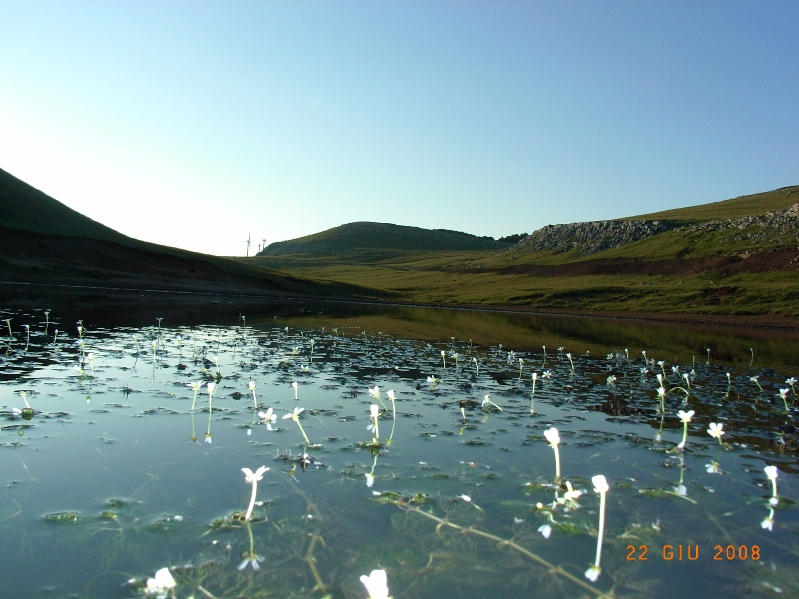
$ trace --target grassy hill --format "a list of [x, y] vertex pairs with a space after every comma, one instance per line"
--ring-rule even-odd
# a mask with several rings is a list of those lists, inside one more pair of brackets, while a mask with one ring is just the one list
[[405, 301], [435, 304], [516, 306], [530, 309], [587, 310], [697, 314], [749, 314], [799, 316], [799, 242], [796, 217], [789, 210], [773, 222], [762, 215], [787, 209], [799, 200], [799, 187], [790, 187], [725, 201], [633, 217], [625, 220], [670, 220], [670, 228], [644, 239], [586, 256], [576, 251], [562, 253], [524, 251], [521, 244], [504, 250], [477, 250], [424, 251], [417, 249], [372, 250], [337, 254], [288, 254], [256, 257], [257, 263], [285, 272], [322, 281], [339, 281], [379, 289]]
[[262, 256], [273, 256], [289, 254], [309, 254], [326, 255], [349, 254], [365, 250], [392, 251], [415, 251], [419, 250], [434, 251], [495, 250], [510, 247], [511, 244], [499, 242], [490, 237], [482, 237], [455, 231], [440, 229], [428, 229], [390, 224], [369, 222], [356, 222], [343, 225], [315, 234], [283, 242], [272, 243], [257, 255]]
[[799, 202], [799, 186], [790, 186], [774, 190], [696, 206], [675, 209], [624, 218], [619, 220], [663, 220], [681, 223], [691, 224], [715, 220], [736, 219], [748, 216], [762, 215], [773, 211], [782, 210]]
[[162, 246], [133, 239], [88, 218], [4, 171], [0, 169], [0, 280], [70, 285], [118, 286], [138, 288], [155, 288], [187, 291], [357, 296], [365, 294], [376, 295], [374, 290], [365, 291], [351, 285], [335, 283], [319, 283], [284, 273], [279, 273], [259, 265]]
[[134, 241], [118, 232], [95, 221], [73, 210], [49, 196], [25, 183], [0, 168], [0, 224], [4, 227], [39, 233], [96, 239], [124, 243], [128, 243]]

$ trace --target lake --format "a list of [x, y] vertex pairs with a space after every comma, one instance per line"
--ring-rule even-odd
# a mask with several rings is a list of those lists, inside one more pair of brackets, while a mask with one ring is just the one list
[[[796, 394], [788, 379], [799, 376], [798, 333], [791, 331], [302, 301], [147, 296], [108, 300], [90, 292], [64, 303], [4, 300], [0, 314], [0, 553], [0, 597], [367, 598], [359, 577], [383, 568], [393, 598], [530, 597], [704, 597], [799, 596]], [[146, 591], [147, 580], [168, 567], [175, 588]], [[598, 494], [598, 474], [606, 477], [608, 492]]]

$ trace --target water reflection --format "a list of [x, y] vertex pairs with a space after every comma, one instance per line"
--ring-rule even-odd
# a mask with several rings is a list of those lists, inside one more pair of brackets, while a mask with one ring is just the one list
[[[0, 391], [0, 454], [8, 482], [0, 491], [1, 541], [0, 596], [36, 596], [44, 584], [63, 596], [124, 597], [143, 592], [152, 573], [170, 567], [176, 597], [362, 597], [359, 576], [379, 566], [387, 570], [394, 595], [421, 597], [489, 596], [501, 587], [503, 597], [596, 595], [669, 597], [689, 593], [723, 597], [766, 585], [788, 591], [798, 555], [789, 546], [798, 519], [790, 491], [796, 480], [796, 397], [781, 393], [792, 371], [773, 363], [723, 362], [713, 351], [694, 354], [650, 331], [654, 346], [601, 339], [594, 322], [391, 308], [354, 313], [353, 309], [283, 303], [218, 326], [170, 324], [163, 311], [142, 326], [102, 326], [91, 314], [78, 321], [59, 312], [8, 312], [0, 315], [30, 327], [31, 339], [18, 327], [7, 337]], [[726, 584], [713, 586], [715, 563], [697, 564], [676, 581], [664, 558], [628, 561], [629, 549], [698, 546], [704, 555], [721, 544], [761, 548], [766, 568], [725, 570]], [[241, 489], [242, 466], [276, 463], [257, 487]], [[26, 422], [12, 408], [28, 400], [36, 416]], [[607, 497], [593, 492], [600, 471], [608, 481]], [[13, 575], [28, 567], [42, 573], [36, 581]], [[776, 482], [764, 465], [779, 466], [780, 497]], [[723, 422], [724, 440], [707, 433]], [[55, 325], [62, 329], [54, 348]]]

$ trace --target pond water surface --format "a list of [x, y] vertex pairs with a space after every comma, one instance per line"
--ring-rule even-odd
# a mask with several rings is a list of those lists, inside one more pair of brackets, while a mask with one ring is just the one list
[[[552, 597], [799, 596], [796, 395], [788, 379], [799, 376], [796, 333], [436, 310], [280, 302], [238, 319], [234, 304], [185, 319], [151, 305], [144, 311], [119, 312], [115, 321], [88, 306], [0, 311], [0, 597], [144, 597], [147, 578], [168, 567], [177, 585], [161, 596], [187, 597], [368, 597], [359, 576], [384, 568], [393, 598]], [[601, 503], [592, 477], [602, 474], [607, 481], [600, 571], [593, 582], [585, 574], [596, 563]], [[250, 519], [245, 518], [253, 488], [241, 468], [269, 467], [258, 484]], [[720, 441], [707, 433], [711, 422], [723, 424]], [[776, 495], [765, 469], [777, 466]], [[557, 478], [556, 451], [545, 433], [557, 429]], [[261, 418], [271, 407], [276, 421]]]

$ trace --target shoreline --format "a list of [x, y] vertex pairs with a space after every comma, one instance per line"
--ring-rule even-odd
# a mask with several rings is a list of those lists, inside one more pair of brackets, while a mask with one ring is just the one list
[[741, 315], [694, 313], [687, 314], [589, 310], [501, 305], [450, 304], [431, 304], [353, 297], [328, 296], [276, 290], [264, 291], [253, 290], [193, 289], [173, 289], [155, 286], [133, 287], [124, 286], [10, 281], [0, 281], [0, 301], [6, 301], [6, 289], [16, 287], [22, 290], [53, 290], [58, 295], [69, 296], [77, 293], [94, 294], [104, 294], [121, 299], [131, 299], [132, 294], [149, 294], [160, 297], [172, 295], [187, 299], [194, 297], [205, 299], [220, 298], [234, 298], [245, 301], [269, 300], [314, 302], [374, 306], [420, 308], [572, 318], [654, 322], [766, 329], [799, 330], [799, 318], [765, 314], [761, 315]]

